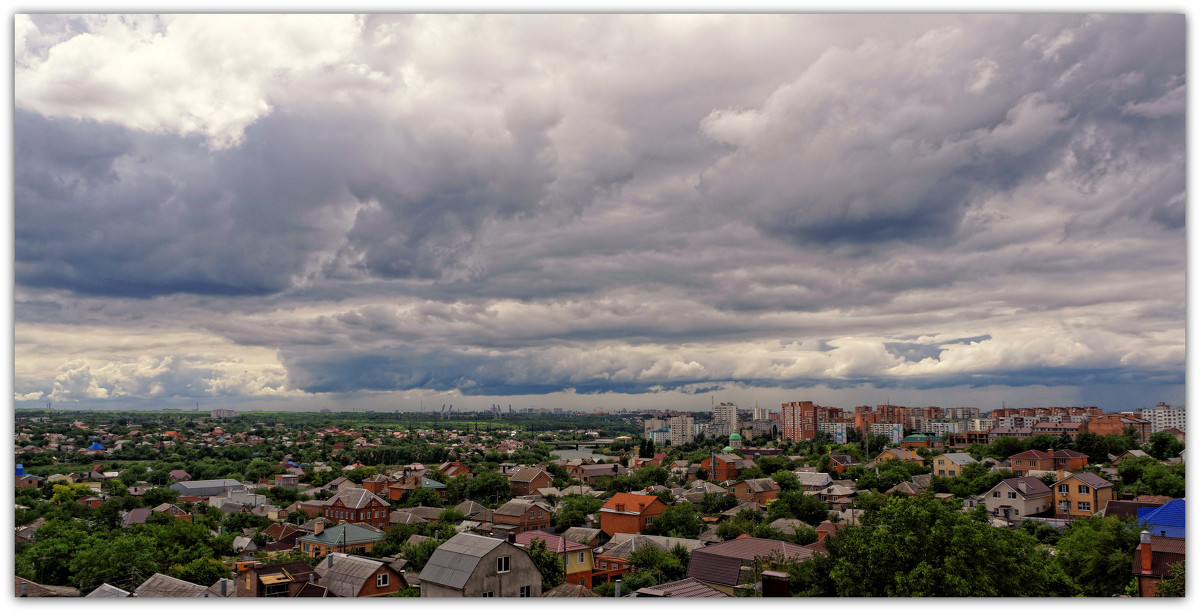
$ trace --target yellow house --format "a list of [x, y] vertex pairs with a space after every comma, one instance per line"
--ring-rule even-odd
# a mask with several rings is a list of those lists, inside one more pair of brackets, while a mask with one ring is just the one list
[[969, 454], [963, 453], [949, 453], [934, 457], [930, 462], [934, 475], [946, 477], [954, 477], [958, 476], [966, 465], [977, 462]]
[[881, 453], [875, 458], [874, 462], [878, 464], [895, 459], [906, 462], [911, 462], [923, 466], [925, 465], [925, 459], [914, 450], [910, 448], [896, 448], [892, 449], [887, 449]]
[[1093, 473], [1081, 472], [1068, 475], [1060, 471], [1060, 479], [1052, 487], [1056, 518], [1075, 519], [1087, 517], [1104, 509], [1108, 501], [1113, 499], [1113, 484]]
[[514, 544], [526, 550], [534, 539], [544, 540], [548, 550], [559, 554], [560, 558], [564, 560], [565, 570], [564, 583], [574, 585], [583, 585], [590, 589], [592, 585], [592, 577], [595, 567], [593, 550], [586, 545], [579, 543], [539, 530], [532, 530], [512, 535]]

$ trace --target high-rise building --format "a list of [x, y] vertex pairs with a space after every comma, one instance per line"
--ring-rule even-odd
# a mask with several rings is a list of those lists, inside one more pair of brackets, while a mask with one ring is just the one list
[[696, 431], [693, 417], [689, 415], [679, 415], [667, 419], [667, 426], [669, 433], [669, 440], [672, 445], [680, 445], [685, 444], [694, 440]]
[[770, 411], [768, 407], [759, 407], [755, 406], [753, 410], [753, 419], [757, 421], [763, 421], [768, 420], [770, 415]]
[[808, 440], [815, 436], [817, 429], [817, 407], [810, 401], [782, 403], [782, 430], [784, 439], [793, 441]]
[[713, 408], [712, 413], [713, 417], [707, 434], [710, 438], [719, 436], [726, 437], [739, 431], [738, 408], [735, 404], [723, 402]]
[[1150, 423], [1150, 433], [1159, 432], [1173, 427], [1182, 430], [1186, 430], [1186, 413], [1184, 407], [1177, 407], [1173, 408], [1165, 402], [1160, 402], [1155, 409], [1142, 409], [1135, 414]]

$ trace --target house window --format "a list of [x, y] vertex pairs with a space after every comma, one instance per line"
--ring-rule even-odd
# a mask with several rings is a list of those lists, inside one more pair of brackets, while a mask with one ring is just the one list
[[577, 563], [581, 565], [585, 563], [585, 555], [583, 552], [579, 552], [578, 555]]
[[381, 573], [377, 575], [377, 580], [376, 587], [385, 587], [389, 585], [389, 575], [386, 573]]
[[1089, 511], [1091, 510], [1090, 506], [1090, 502], [1080, 501], [1077, 504], [1077, 509], [1081, 511]]
[[520, 589], [520, 597], [526, 598], [531, 596], [531, 586], [522, 586]]
[[532, 519], [535, 517], [535, 512], [531, 510], [529, 516], [531, 520]]
[[1078, 488], [1078, 493], [1082, 494], [1086, 494], [1090, 493], [1090, 489], [1088, 486], [1084, 485], [1079, 485]]
[[1069, 485], [1065, 484], [1060, 484], [1058, 490], [1060, 495], [1069, 495]]
[[993, 498], [998, 498], [1001, 496], [1001, 492], [997, 491], [993, 492]]
[[601, 570], [607, 570], [607, 562], [603, 561], [601, 563], [600, 561], [600, 566]]
[[1017, 494], [1014, 492], [1009, 492], [1008, 494], [1008, 498], [1012, 499], [1016, 499], [1017, 498]]
[[944, 476], [945, 475], [945, 471], [943, 470], [939, 470], [938, 473], [940, 476]]
[[650, 526], [652, 523], [654, 518], [652, 517], [647, 517], [646, 520], [646, 526]]
[[482, 597], [495, 597], [495, 595], [493, 591], [490, 591], [482, 593]]
[[505, 556], [497, 558], [497, 573], [509, 572], [510, 568], [510, 556]]

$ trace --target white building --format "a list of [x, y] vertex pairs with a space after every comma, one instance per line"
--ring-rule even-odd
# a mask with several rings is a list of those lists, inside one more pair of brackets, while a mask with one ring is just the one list
[[1179, 407], [1173, 408], [1164, 402], [1160, 402], [1155, 409], [1141, 409], [1138, 416], [1150, 422], [1150, 433], [1159, 432], [1173, 427], [1186, 432], [1186, 418], [1185, 407]]
[[697, 432], [693, 417], [689, 415], [680, 415], [672, 417], [667, 420], [667, 428], [669, 432], [669, 440], [672, 445], [681, 445], [693, 441]]
[[721, 403], [713, 408], [713, 418], [707, 434], [708, 437], [727, 436], [739, 431], [738, 409], [737, 405], [730, 403]]
[[758, 407], [756, 406], [753, 410], [753, 419], [756, 421], [762, 421], [769, 420], [770, 414], [770, 409], [767, 407]]
[[890, 442], [895, 443], [899, 443], [903, 440], [904, 434], [904, 429], [903, 424], [893, 423], [877, 423], [871, 425], [871, 434], [880, 434], [888, 437]]

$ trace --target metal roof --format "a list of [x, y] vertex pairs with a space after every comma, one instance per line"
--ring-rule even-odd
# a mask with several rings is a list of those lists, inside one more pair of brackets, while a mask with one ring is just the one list
[[729, 595], [706, 584], [696, 579], [688, 577], [682, 580], [640, 589], [634, 593], [639, 597], [662, 597], [685, 598], [708, 597], [730, 597]]
[[129, 592], [106, 583], [104, 583], [99, 587], [86, 595], [85, 597], [94, 598], [123, 598], [131, 596]]
[[208, 591], [207, 587], [188, 582], [158, 573], [155, 573], [133, 591], [133, 596], [141, 598], [177, 597], [200, 597]]
[[495, 549], [505, 544], [504, 540], [480, 536], [468, 533], [461, 533], [455, 535], [436, 549], [419, 575], [420, 583], [428, 582], [449, 587], [457, 590], [463, 588], [483, 557]]
[[753, 537], [747, 537], [699, 548], [692, 552], [687, 575], [707, 582], [733, 586], [740, 583], [739, 578], [741, 567], [744, 561], [753, 561], [756, 556], [765, 557], [777, 551], [787, 558], [803, 560], [813, 556], [813, 550], [787, 542]]
[[327, 588], [340, 597], [356, 597], [366, 584], [381, 572], [385, 572], [383, 562], [335, 552], [330, 554], [315, 569], [320, 576], [316, 583]]

